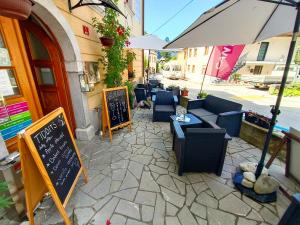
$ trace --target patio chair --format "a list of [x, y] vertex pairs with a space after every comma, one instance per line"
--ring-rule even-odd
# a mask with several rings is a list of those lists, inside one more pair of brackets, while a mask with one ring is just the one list
[[137, 103], [141, 102], [142, 101], [147, 100], [146, 93], [146, 89], [144, 88], [135, 88], [134, 91], [136, 97]]
[[153, 122], [159, 121], [162, 122], [170, 122], [170, 116], [176, 114], [176, 107], [178, 100], [177, 101], [177, 96], [173, 96], [173, 93], [168, 91], [159, 91], [156, 93], [157, 94], [152, 96], [153, 106]]
[[177, 96], [178, 100], [178, 104], [180, 104], [180, 97], [181, 93], [180, 88], [178, 85], [177, 87], [169, 88], [165, 89], [168, 91], [172, 91], [174, 96]]
[[146, 90], [147, 86], [147, 85], [140, 83], [139, 82], [136, 86], [136, 88], [145, 88]]
[[174, 130], [173, 149], [175, 152], [176, 157], [179, 164], [178, 173], [179, 176], [182, 176], [183, 172], [212, 172], [221, 177], [228, 141], [232, 138], [226, 134], [226, 130], [210, 122], [204, 122], [200, 128], [187, 128], [185, 132], [182, 129], [178, 121], [173, 121]]

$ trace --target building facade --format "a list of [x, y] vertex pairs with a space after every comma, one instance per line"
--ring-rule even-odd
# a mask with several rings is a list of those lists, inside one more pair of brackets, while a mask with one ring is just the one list
[[[242, 75], [270, 75], [274, 69], [276, 65], [285, 65], [286, 60], [291, 39], [291, 37], [287, 35], [284, 36], [274, 37], [263, 41], [258, 43], [250, 44], [246, 45], [240, 57], [243, 62], [243, 66], [236, 72]], [[208, 61], [212, 51], [213, 47], [203, 47], [199, 48], [188, 48], [178, 53], [177, 62], [182, 65], [183, 71], [186, 77], [190, 79], [199, 80], [205, 72]]]
[[[144, 58], [148, 60], [145, 61], [147, 61], [147, 64], [149, 60], [149, 74], [154, 74], [158, 71], [156, 71], [157, 67], [157, 60], [158, 62], [157, 56], [157, 52], [153, 50], [145, 50], [144, 53]], [[150, 52], [150, 56], [149, 54]], [[146, 64], [145, 66], [147, 66]]]
[[[1, 109], [5, 106], [13, 111], [1, 111], [0, 130], [10, 152], [16, 150], [16, 130], [27, 126], [58, 107], [63, 107], [76, 137], [81, 140], [90, 140], [95, 134], [100, 125], [101, 92], [104, 87], [105, 72], [102, 66], [98, 64], [98, 60], [102, 53], [102, 47], [97, 34], [92, 27], [92, 16], [101, 19], [104, 15], [104, 8], [97, 6], [86, 6], [69, 11], [68, 0], [34, 0], [34, 6], [30, 17], [25, 22], [0, 16], [0, 91]], [[143, 0], [130, 0], [126, 1], [119, 1], [118, 6], [122, 12], [126, 15], [127, 19], [120, 16], [121, 23], [125, 26], [129, 26], [133, 36], [143, 35], [144, 26]], [[136, 58], [123, 74], [123, 79], [127, 81], [130, 70], [134, 70], [136, 81], [143, 75], [143, 50], [135, 50]], [[81, 89], [82, 74], [87, 73], [92, 68], [96, 79], [92, 84], [93, 88], [86, 92]], [[13, 117], [16, 107], [19, 107], [21, 114]], [[5, 121], [7, 112], [10, 118], [16, 118], [16, 121]], [[72, 5], [76, 4], [78, 0], [71, 0]]]
[[245, 61], [244, 59], [245, 66], [240, 69], [238, 73], [242, 75], [270, 75], [274, 69], [276, 65], [284, 65], [287, 59], [288, 51], [291, 39], [291, 36], [283, 36], [279, 37], [276, 37], [265, 40], [261, 42], [252, 44], [246, 45], [241, 56], [245, 55]]

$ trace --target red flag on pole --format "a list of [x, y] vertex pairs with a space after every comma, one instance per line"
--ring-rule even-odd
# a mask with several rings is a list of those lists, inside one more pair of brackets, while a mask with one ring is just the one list
[[216, 46], [214, 47], [212, 52], [208, 63], [207, 66], [205, 74], [207, 75], [216, 77], [221, 79], [226, 80], [228, 79], [235, 65], [245, 46], [246, 45], [227, 45], [225, 46]]

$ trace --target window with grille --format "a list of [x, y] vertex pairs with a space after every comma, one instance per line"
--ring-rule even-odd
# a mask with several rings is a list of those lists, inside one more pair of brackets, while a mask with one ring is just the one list
[[262, 42], [260, 46], [260, 48], [258, 54], [257, 61], [264, 61], [266, 56], [269, 45], [269, 42]]

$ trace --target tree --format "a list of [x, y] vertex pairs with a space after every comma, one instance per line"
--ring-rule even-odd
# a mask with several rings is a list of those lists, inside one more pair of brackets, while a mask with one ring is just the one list
[[160, 52], [161, 58], [162, 56], [165, 60], [165, 62], [167, 62], [171, 60], [172, 59], [172, 55], [171, 52]]

